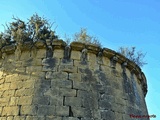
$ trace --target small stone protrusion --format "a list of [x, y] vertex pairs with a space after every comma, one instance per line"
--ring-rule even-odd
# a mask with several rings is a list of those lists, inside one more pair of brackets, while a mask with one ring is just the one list
[[19, 46], [17, 46], [17, 49], [15, 51], [15, 56], [16, 60], [19, 60], [21, 55], [21, 51], [22, 52]]
[[111, 67], [115, 69], [116, 65], [116, 64], [118, 60], [117, 56], [113, 56], [110, 61], [111, 61]]
[[86, 64], [87, 62], [87, 53], [88, 51], [85, 47], [82, 51], [81, 58], [81, 62], [82, 64]]
[[98, 51], [97, 60], [98, 65], [99, 64], [103, 64], [103, 62], [102, 58], [103, 54], [101, 50], [99, 53]]
[[50, 57], [48, 58], [53, 57], [53, 53], [52, 44], [50, 39], [47, 39], [46, 41], [47, 49], [46, 53], [46, 57]]
[[70, 59], [71, 52], [71, 48], [68, 44], [65, 48], [64, 52], [64, 56], [63, 61], [65, 63], [69, 61]]
[[126, 67], [128, 63], [126, 61], [122, 63], [122, 68], [124, 73], [126, 71]]

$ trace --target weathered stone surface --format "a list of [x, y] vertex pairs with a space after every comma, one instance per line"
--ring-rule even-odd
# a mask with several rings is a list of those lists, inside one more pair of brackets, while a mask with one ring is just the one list
[[53, 57], [56, 58], [63, 58], [64, 54], [64, 50], [60, 49], [55, 49], [54, 52]]
[[64, 100], [64, 98], [65, 97], [61, 96], [51, 94], [49, 95], [50, 97], [50, 104], [52, 105], [59, 106], [63, 106], [64, 102], [63, 104]]
[[10, 98], [8, 97], [4, 97], [6, 98], [0, 98], [0, 106], [5, 106], [9, 104], [9, 102]]
[[73, 84], [72, 86], [72, 81], [70, 80], [62, 80], [58, 81], [60, 80], [55, 81], [56, 83], [54, 83], [53, 84], [54, 80], [52, 80], [52, 85], [53, 87], [54, 85], [55, 84], [55, 86], [59, 86], [61, 88], [72, 88]]
[[27, 106], [22, 106], [21, 109], [20, 113], [23, 115], [36, 115], [37, 111], [37, 107], [35, 106], [25, 105]]
[[18, 104], [21, 105], [31, 105], [32, 103], [33, 96], [23, 96], [19, 98], [19, 100]]
[[65, 98], [64, 102], [65, 101], [64, 105], [69, 106], [74, 106], [81, 107], [82, 105], [82, 99], [79, 97], [65, 97]]
[[115, 113], [109, 110], [105, 110], [101, 111], [101, 119], [106, 120], [114, 120], [115, 118]]
[[80, 120], [76, 117], [63, 117], [63, 119], [61, 120]]
[[14, 106], [18, 105], [19, 99], [19, 97], [11, 97], [10, 100], [9, 104], [12, 106], [12, 105], [16, 105]]
[[50, 79], [59, 80], [64, 79], [65, 80], [66, 79], [67, 81], [68, 77], [68, 74], [65, 72], [47, 72], [46, 75], [46, 79]]
[[48, 105], [40, 105], [42, 106], [38, 106], [37, 114], [40, 116], [49, 115], [55, 115], [56, 111], [56, 107], [54, 106], [49, 105], [51, 106]]
[[59, 116], [69, 116], [69, 107], [67, 106], [56, 106], [56, 115]]
[[78, 70], [76, 69], [78, 68], [72, 65], [60, 65], [59, 67], [59, 71], [62, 72], [73, 73], [77, 73]]
[[2, 116], [5, 116], [10, 115], [8, 116], [13, 115], [18, 115], [19, 111], [19, 107], [17, 106], [12, 106], [8, 107], [4, 107], [2, 112]]
[[73, 43], [72, 41], [71, 45], [70, 43], [71, 49], [75, 50], [80, 51], [85, 47], [85, 44], [83, 43], [74, 41]]
[[45, 58], [46, 56], [46, 50], [44, 49], [37, 49], [36, 52], [36, 58]]
[[81, 56], [81, 55], [80, 51], [71, 51], [71, 59], [78, 60], [80, 60]]
[[89, 90], [90, 88], [89, 84], [77, 81], [73, 81], [73, 87], [74, 89], [83, 90]]
[[60, 95], [68, 97], [72, 97], [73, 95], [73, 97], [77, 95], [75, 94], [77, 94], [75, 89], [61, 88], [60, 89], [59, 93], [60, 91]]
[[75, 73], [69, 73], [69, 80], [77, 81], [81, 81], [81, 74]]
[[73, 116], [78, 117], [85, 117], [85, 113], [86, 109], [81, 107], [71, 107], [73, 114]]
[[[75, 42], [71, 44], [71, 53], [64, 52], [66, 44], [62, 41], [55, 41], [47, 47], [46, 47], [45, 40], [38, 43], [34, 46], [23, 51], [16, 49], [15, 54], [9, 49], [1, 54], [0, 65], [0, 120], [114, 120], [112, 119], [121, 120], [126, 120], [130, 119], [129, 114], [148, 114], [144, 98], [147, 88], [146, 84], [147, 84], [144, 74], [140, 71], [139, 67], [130, 62], [125, 66], [122, 65], [127, 59], [117, 54], [113, 51], [109, 49], [100, 50], [96, 47]], [[111, 65], [111, 58], [117, 57], [116, 65], [112, 68]], [[81, 64], [85, 61], [86, 64]], [[63, 59], [69, 59], [66, 61]]]

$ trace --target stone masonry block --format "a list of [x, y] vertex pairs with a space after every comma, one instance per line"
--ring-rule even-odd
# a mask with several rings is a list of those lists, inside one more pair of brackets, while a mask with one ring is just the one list
[[67, 106], [56, 106], [56, 115], [59, 116], [69, 116], [69, 107]]
[[71, 109], [73, 113], [73, 116], [76, 117], [85, 117], [85, 113], [86, 109], [81, 107], [73, 107], [72, 105]]
[[24, 67], [17, 67], [15, 70], [15, 72], [20, 73], [25, 73], [26, 72], [26, 68]]
[[90, 88], [88, 84], [86, 83], [75, 81], [73, 81], [73, 87], [74, 89], [83, 90], [89, 90]]
[[9, 116], [5, 119], [10, 120], [14, 120], [14, 116]]
[[63, 80], [61, 79], [66, 80], [68, 79], [68, 74], [65, 72], [47, 72], [46, 75], [46, 79], [60, 80]]
[[46, 56], [46, 50], [44, 49], [37, 49], [36, 58], [45, 58]]
[[38, 97], [36, 95], [33, 99], [33, 102], [32, 103], [36, 105], [49, 105], [50, 101], [49, 97], [47, 96], [42, 96]]
[[13, 96], [14, 96], [15, 92], [15, 90], [6, 90], [5, 92], [4, 90], [2, 97]]
[[5, 80], [6, 79], [2, 78], [0, 80], [0, 84], [3, 84]]
[[52, 105], [59, 106], [63, 106], [63, 96], [57, 96], [59, 95], [52, 96], [51, 94], [50, 101], [51, 106]]
[[31, 89], [20, 89], [16, 90], [15, 95], [16, 97], [21, 96], [27, 96], [34, 95], [34, 93], [35, 89], [33, 88], [29, 88]]
[[21, 109], [20, 113], [23, 115], [36, 115], [37, 109], [37, 107], [32, 105], [33, 106], [22, 106]]
[[81, 107], [82, 105], [82, 98], [78, 97], [65, 97], [65, 103], [63, 103], [67, 106], [74, 106]]
[[13, 62], [15, 67], [21, 67], [23, 62], [21, 61], [15, 61]]
[[54, 71], [55, 73], [58, 69], [58, 67], [57, 66], [53, 67], [49, 66], [43, 66], [42, 69], [43, 72]]
[[37, 72], [42, 71], [42, 66], [28, 66], [30, 67], [26, 67], [26, 73]]
[[52, 116], [47, 116], [46, 115], [45, 120], [62, 120], [63, 117], [61, 117], [50, 115]]
[[6, 81], [5, 80], [4, 78], [0, 78], [0, 84], [2, 84]]
[[109, 58], [105, 57], [102, 57], [103, 64], [106, 66], [110, 66], [110, 62]]
[[75, 89], [61, 88], [60, 89], [60, 94], [61, 96], [72, 97], [76, 96], [76, 94], [77, 94]]
[[62, 72], [73, 73], [77, 73], [77, 67], [76, 67], [72, 65], [60, 65], [59, 67], [59, 71]]
[[25, 51], [21, 53], [20, 60], [26, 60], [30, 58], [31, 54], [29, 51]]
[[121, 73], [123, 72], [122, 67], [122, 65], [120, 64], [116, 64], [116, 70]]
[[52, 96], [50, 97], [54, 96], [58, 96], [59, 94], [59, 88], [54, 86], [52, 86], [54, 87], [44, 92], [44, 95], [48, 96]]
[[77, 66], [82, 66], [81, 63], [81, 61], [79, 60], [75, 60], [74, 58], [73, 63], [73, 65], [79, 67]]
[[[41, 78], [45, 78], [45, 72], [33, 72], [32, 71], [31, 76]], [[43, 68], [42, 67], [42, 69], [43, 69]]]
[[[16, 80], [25, 81], [25, 80], [30, 80], [30, 76], [28, 74], [19, 74], [19, 76], [15, 78], [17, 78]], [[19, 79], [18, 79], [19, 78]]]
[[0, 84], [0, 90], [8, 90], [10, 88], [10, 84], [12, 83], [3, 83], [5, 84]]
[[81, 74], [79, 73], [69, 73], [69, 79], [75, 81], [81, 81]]
[[22, 66], [30, 66], [34, 64], [32, 64], [33, 62], [33, 58], [28, 58], [30, 59], [24, 60], [22, 62]]
[[41, 66], [42, 64], [42, 59], [40, 58], [39, 60], [38, 58], [36, 59], [37, 58], [33, 59], [32, 64], [36, 66]]
[[10, 89], [21, 89], [23, 87], [24, 83], [23, 81], [13, 81], [10, 85]]
[[29, 80], [24, 82], [23, 83], [23, 88], [27, 89], [31, 88], [29, 89], [34, 88], [35, 82], [37, 81], [33, 80]]
[[[119, 113], [126, 114], [124, 113], [131, 114], [126, 112], [131, 112], [127, 110], [127, 106], [122, 106], [124, 105], [114, 103], [113, 105], [112, 103], [112, 110]], [[123, 108], [123, 109], [122, 110], [122, 108]], [[132, 110], [131, 109], [131, 111], [132, 111]]]
[[81, 56], [81, 52], [79, 51], [71, 51], [71, 59], [80, 60]]
[[[0, 71], [0, 79], [4, 78], [3, 77], [3, 71]], [[0, 68], [0, 70], [1, 70], [1, 69]]]
[[17, 106], [12, 106], [10, 107], [4, 107], [2, 112], [2, 116], [13, 115], [18, 115], [19, 111], [19, 107]]
[[63, 119], [61, 120], [80, 120], [76, 117], [63, 117]]
[[33, 96], [22, 96], [24, 97], [20, 97], [19, 100], [18, 104], [21, 105], [31, 105], [32, 103]]
[[0, 117], [0, 120], [6, 120], [8, 118], [4, 117]]
[[25, 120], [26, 116], [14, 116], [14, 119], [12, 120]]
[[112, 108], [112, 104], [106, 100], [100, 100], [99, 103], [99, 109], [104, 110], [111, 110]]
[[123, 93], [123, 91], [116, 89], [112, 89], [114, 93], [114, 95], [118, 97], [122, 98], [126, 95]]
[[115, 97], [115, 103], [120, 104], [126, 106], [124, 105], [128, 105], [127, 104], [126, 100], [122, 99], [119, 95], [119, 97]]
[[56, 111], [56, 107], [55, 106], [51, 106], [50, 104], [50, 106], [46, 105], [40, 105], [42, 106], [38, 106], [38, 111], [37, 112], [38, 116], [51, 115], [55, 115]]
[[64, 56], [64, 50], [60, 49], [55, 49], [54, 52], [53, 57], [58, 58], [63, 58]]
[[0, 98], [0, 106], [5, 106], [9, 104], [10, 97], [6, 97], [4, 98]]
[[42, 66], [42, 59], [36, 58], [30, 58], [30, 59], [22, 61], [22, 66]]
[[40, 117], [34, 116], [26, 116], [26, 119], [24, 120], [44, 120], [46, 118], [43, 116], [38, 116]]
[[106, 120], [114, 120], [115, 118], [115, 113], [111, 111], [107, 110], [103, 110], [102, 112], [101, 110], [101, 119]]
[[99, 99], [101, 100], [105, 100], [109, 102], [115, 102], [115, 97], [112, 95], [104, 94], [100, 94]]
[[4, 91], [0, 91], [0, 97], [2, 97]]
[[87, 54], [88, 60], [89, 62], [93, 62], [96, 63], [96, 54], [90, 53]]
[[116, 120], [122, 120], [123, 118], [123, 114], [116, 112], [115, 111], [115, 116]]
[[16, 105], [14, 106], [18, 105], [19, 97], [11, 97], [10, 100], [9, 105], [12, 105], [10, 106], [14, 105]]
[[56, 65], [57, 59], [53, 58], [44, 58], [42, 61], [42, 65], [47, 66], [55, 67], [54, 66]]
[[0, 113], [2, 113], [2, 107], [0, 107]]
[[51, 82], [52, 86], [57, 86], [61, 88], [72, 88], [72, 81], [70, 80], [55, 80], [57, 81], [52, 80]]

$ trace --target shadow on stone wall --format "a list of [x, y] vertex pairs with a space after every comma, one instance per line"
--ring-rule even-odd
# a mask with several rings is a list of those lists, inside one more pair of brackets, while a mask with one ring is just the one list
[[[142, 115], [148, 115], [144, 97], [147, 91], [146, 84], [146, 80], [144, 75], [141, 71], [140, 68], [127, 59], [112, 50], [106, 48], [102, 49], [93, 45], [87, 45], [73, 41], [70, 46], [66, 46], [66, 43], [60, 40], [55, 41], [48, 45], [42, 41], [37, 41], [34, 45], [28, 42], [19, 47], [12, 45], [2, 48], [1, 53], [2, 59], [0, 60], [1, 64], [0, 81], [0, 119], [11, 119], [16, 120], [20, 119], [25, 120], [54, 120], [52, 119], [61, 120], [102, 120], [100, 119], [106, 120], [113, 119], [126, 120], [130, 119], [129, 114]], [[123, 66], [126, 61], [129, 61]]]

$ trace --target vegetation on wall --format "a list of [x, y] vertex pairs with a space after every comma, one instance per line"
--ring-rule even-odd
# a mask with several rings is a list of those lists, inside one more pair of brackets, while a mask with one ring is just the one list
[[139, 66], [142, 67], [147, 64], [144, 60], [146, 54], [145, 54], [141, 51], [136, 51], [136, 47], [120, 47], [118, 51], [118, 53], [122, 54], [124, 56], [135, 63]]
[[[59, 36], [55, 35], [55, 31], [51, 29], [52, 25], [52, 24], [48, 22], [48, 20], [43, 17], [38, 16], [38, 14], [35, 14], [30, 17], [27, 22], [25, 22], [22, 20], [18, 18], [13, 17], [13, 20], [15, 20], [8, 25], [7, 23], [4, 27], [5, 27], [5, 31], [0, 33], [0, 48], [4, 47], [4, 46], [13, 44], [20, 45], [27, 41], [35, 42], [39, 40], [46, 42], [47, 38], [48, 39], [52, 41], [58, 38], [58, 37]], [[130, 47], [132, 48], [126, 47], [120, 47], [118, 51], [118, 52], [126, 57], [130, 60], [137, 64], [138, 66], [142, 67], [146, 64], [148, 63], [144, 62], [144, 58], [146, 54], [145, 54], [140, 51], [136, 52], [135, 47]], [[87, 33], [87, 29], [83, 28], [80, 28], [82, 29], [78, 32], [74, 34], [73, 41], [82, 42], [80, 43], [89, 44], [95, 45], [99, 47], [103, 47], [102, 46], [99, 40], [95, 37]], [[65, 37], [67, 45], [69, 45], [71, 40], [72, 39], [66, 36]]]
[[83, 28], [81, 28], [81, 30], [77, 33], [74, 34], [74, 39], [73, 37], [74, 41], [81, 42], [87, 44], [91, 44], [96, 45], [100, 47], [102, 46], [100, 42], [96, 37], [92, 36], [87, 33], [87, 29]]
[[13, 20], [15, 20], [8, 25], [4, 26], [5, 27], [5, 31], [0, 33], [0, 48], [4, 47], [2, 46], [13, 44], [11, 43], [21, 44], [26, 41], [30, 41], [34, 42], [38, 40], [43, 40], [44, 42], [47, 38], [48, 39], [52, 40], [59, 37], [56, 34], [55, 36], [55, 31], [51, 30], [52, 24], [49, 23], [48, 20], [43, 17], [41, 17], [36, 14], [35, 14], [26, 22], [25, 22], [18, 18], [13, 17]]

